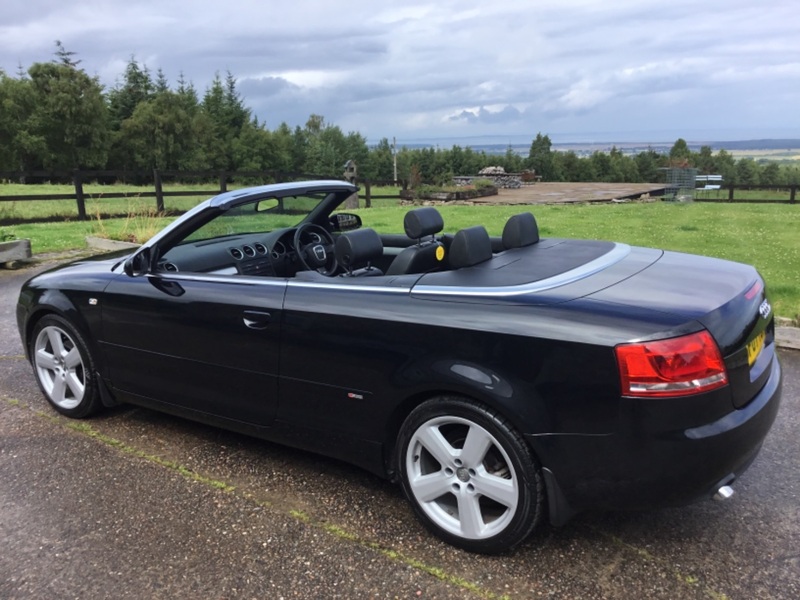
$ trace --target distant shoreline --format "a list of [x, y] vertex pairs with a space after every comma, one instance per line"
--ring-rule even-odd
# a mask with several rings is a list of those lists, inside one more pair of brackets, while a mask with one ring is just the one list
[[[489, 154], [503, 154], [509, 149], [518, 154], [527, 154], [533, 137], [525, 143], [518, 139], [522, 136], [514, 136], [515, 141], [499, 142], [495, 141], [501, 136], [485, 136], [486, 140], [479, 137], [430, 139], [404, 142], [398, 139], [397, 146], [411, 149], [420, 148], [438, 148], [447, 149], [458, 146]], [[710, 146], [715, 153], [722, 149], [731, 152], [743, 151], [764, 152], [796, 151], [800, 155], [800, 139], [759, 139], [728, 141], [686, 141], [689, 149], [696, 152], [703, 146]], [[552, 150], [557, 151], [574, 151], [578, 153], [590, 153], [596, 151], [608, 152], [613, 148], [629, 153], [636, 153], [650, 149], [659, 152], [668, 152], [674, 144], [676, 140], [655, 142], [642, 141], [636, 142], [626, 141], [622, 142], [604, 141], [552, 143]]]
[[[714, 150], [724, 149], [729, 150], [791, 150], [800, 149], [800, 139], [755, 139], [753, 140], [725, 141], [693, 141], [687, 140], [687, 145], [693, 150], [698, 150], [703, 146], [709, 146]], [[665, 147], [670, 149], [676, 140], [665, 142], [618, 142], [565, 143], [561, 144], [554, 143], [553, 147], [562, 147], [588, 149], [597, 148], [597, 149], [614, 147], [621, 148], [660, 148]]]

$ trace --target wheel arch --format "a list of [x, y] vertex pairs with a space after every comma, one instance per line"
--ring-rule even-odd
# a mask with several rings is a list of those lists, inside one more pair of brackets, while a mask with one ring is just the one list
[[[490, 554], [507, 551], [523, 541], [547, 513], [547, 492], [541, 467], [534, 451], [519, 430], [492, 406], [469, 395], [448, 393], [440, 396], [442, 401], [419, 405], [402, 426], [394, 453], [398, 480], [414, 511], [428, 529], [449, 543], [469, 551]], [[481, 490], [481, 481], [496, 476], [505, 477], [513, 488], [512, 495], [500, 493], [494, 484]], [[460, 439], [466, 452], [469, 436], [463, 437], [465, 430], [482, 429], [467, 455], [457, 453]], [[434, 437], [418, 433], [431, 424], [436, 428], [442, 427]], [[418, 448], [420, 443], [429, 450], [428, 459], [422, 459], [422, 452], [415, 449], [412, 460], [411, 447]], [[488, 503], [477, 502], [477, 496], [467, 499], [472, 494], [484, 495], [488, 491]], [[477, 511], [478, 517], [468, 517]], [[468, 524], [480, 523], [477, 528]], [[462, 508], [467, 511], [462, 519]]]
[[397, 459], [398, 439], [401, 427], [413, 410], [427, 401], [444, 396], [466, 399], [482, 404], [509, 422], [520, 435], [538, 462], [542, 464], [536, 448], [532, 445], [512, 407], [509, 402], [503, 402], [495, 396], [477, 387], [432, 386], [423, 390], [419, 390], [409, 395], [397, 405], [390, 415], [386, 422], [386, 428], [384, 433], [385, 451], [384, 461], [387, 474], [390, 480], [397, 481], [396, 467]]
[[30, 348], [32, 335], [35, 328], [42, 318], [51, 315], [56, 315], [66, 320], [81, 334], [93, 355], [93, 359], [98, 368], [103, 365], [102, 354], [99, 350], [91, 328], [85, 318], [75, 305], [73, 301], [62, 292], [53, 290], [47, 290], [37, 298], [35, 306], [28, 314], [24, 323], [23, 340], [24, 351], [27, 359], [31, 361]]

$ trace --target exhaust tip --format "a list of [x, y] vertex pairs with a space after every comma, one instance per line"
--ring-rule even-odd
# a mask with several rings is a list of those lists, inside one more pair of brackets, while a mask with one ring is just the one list
[[725, 485], [719, 488], [714, 495], [713, 498], [716, 501], [724, 501], [730, 499], [735, 493], [732, 487]]

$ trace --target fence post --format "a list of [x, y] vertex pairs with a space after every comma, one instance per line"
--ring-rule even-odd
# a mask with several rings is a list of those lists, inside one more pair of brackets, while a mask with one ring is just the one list
[[154, 182], [156, 197], [156, 204], [157, 212], [163, 213], [165, 211], [164, 202], [162, 183], [160, 175], [158, 169], [154, 168], [153, 171]]
[[81, 175], [79, 170], [75, 169], [73, 173], [73, 181], [75, 189], [78, 213], [78, 220], [87, 220], [84, 195]]
[[733, 201], [734, 197], [734, 187], [732, 183], [728, 191], [728, 199], [729, 201]]
[[368, 179], [364, 181], [365, 195], [365, 208], [371, 208], [371, 185]]
[[219, 177], [219, 185], [220, 193], [224, 193], [227, 192], [227, 174], [225, 171], [221, 171]]
[[795, 204], [796, 202], [796, 195], [797, 185], [791, 185], [790, 188], [790, 201], [789, 199], [790, 204]]

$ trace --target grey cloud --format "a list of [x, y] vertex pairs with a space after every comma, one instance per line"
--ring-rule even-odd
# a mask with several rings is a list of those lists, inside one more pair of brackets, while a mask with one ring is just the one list
[[[375, 139], [385, 136], [421, 137], [518, 133], [522, 132], [673, 131], [676, 137], [692, 138], [689, 129], [721, 129], [746, 121], [753, 130], [782, 128], [789, 135], [800, 135], [800, 92], [795, 83], [800, 73], [800, 49], [796, 41], [796, 1], [772, 0], [767, 7], [748, 0], [674, 0], [667, 5], [654, 0], [584, 1], [579, 2], [512, 0], [491, 4], [475, 1], [396, 0], [390, 8], [364, 0], [352, 0], [346, 5], [297, 0], [293, 3], [195, 0], [125, 2], [114, 0], [67, 3], [44, 0], [11, 1], [0, 24], [0, 68], [14, 74], [18, 64], [52, 60], [53, 40], [61, 39], [69, 50], [76, 51], [88, 73], [98, 73], [107, 86], [113, 85], [131, 54], [155, 72], [160, 66], [173, 83], [181, 70], [202, 94], [216, 72], [231, 71], [254, 114], [272, 126], [282, 122], [303, 125], [311, 111]], [[289, 73], [329, 73], [313, 85]], [[84, 19], [87, 9], [98, 18]]]
[[493, 111], [489, 110], [484, 107], [480, 107], [477, 111], [471, 111], [465, 110], [457, 115], [450, 117], [450, 120], [455, 121], [465, 120], [472, 123], [496, 124], [515, 123], [519, 122], [522, 114], [519, 110], [512, 106], [507, 106], [499, 111]]
[[478, 121], [479, 117], [472, 111], [463, 110], [459, 114], [448, 117], [448, 120], [453, 121], [465, 121], [474, 123]]
[[263, 77], [263, 78], [244, 79], [238, 86], [238, 90], [245, 96], [251, 95], [257, 97], [268, 97], [277, 95], [286, 92], [293, 92], [299, 91], [299, 87], [279, 77]]

